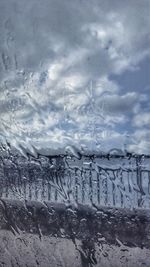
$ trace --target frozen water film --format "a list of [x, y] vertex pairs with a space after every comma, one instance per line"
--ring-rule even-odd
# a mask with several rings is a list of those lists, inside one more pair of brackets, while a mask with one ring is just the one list
[[27, 148], [34, 146], [38, 149], [63, 149], [68, 145], [73, 145], [88, 150], [109, 152], [109, 150], [115, 148], [132, 152], [150, 154], [149, 126], [150, 120], [149, 100], [149, 86], [150, 24], [149, 15], [150, 5], [149, 0], [137, 1], [114, 1], [114, 5], [110, 0], [102, 1], [97, 0], [93, 2], [82, 0], [71, 1], [49, 0], [31, 0], [27, 4], [25, 0], [0, 0], [0, 139], [3, 143], [7, 141], [18, 148], [19, 144]]
[[92, 0], [0, 0], [0, 267], [95, 267], [150, 267], [150, 104], [150, 0]]

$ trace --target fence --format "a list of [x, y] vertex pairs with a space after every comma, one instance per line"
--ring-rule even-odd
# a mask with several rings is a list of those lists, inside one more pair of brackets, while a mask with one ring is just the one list
[[134, 156], [123, 156], [115, 155], [111, 156], [107, 155], [95, 156], [87, 156], [83, 155], [80, 160], [74, 157], [66, 156], [45, 157], [40, 155], [38, 159], [31, 157], [27, 160], [21, 156], [8, 154], [10, 155], [1, 156], [0, 161], [0, 197], [11, 199], [25, 199], [43, 201], [87, 204], [97, 206], [106, 206], [128, 208], [150, 208], [150, 157]]

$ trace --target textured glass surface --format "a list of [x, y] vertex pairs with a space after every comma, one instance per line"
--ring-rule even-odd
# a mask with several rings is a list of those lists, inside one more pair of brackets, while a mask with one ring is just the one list
[[71, 1], [65, 0], [31, 0], [27, 2], [23, 0], [0, 0], [0, 136], [3, 143], [9, 142], [17, 148], [20, 144], [26, 149], [32, 150], [32, 145], [37, 149], [48, 150], [50, 154], [54, 150], [63, 149], [68, 145], [74, 145], [81, 149], [93, 151], [103, 151], [107, 152], [115, 148], [137, 153], [149, 154], [150, 150], [149, 129], [150, 118], [149, 101], [149, 87], [150, 23], [149, 19], [150, 7], [150, 0], [134, 0], [130, 1], [108, 0], [104, 1], [94, 0], [94, 2], [82, 0]]
[[0, 0], [0, 267], [95, 267], [133, 267], [150, 266], [150, 103], [150, 0], [144, 0], [30, 0]]

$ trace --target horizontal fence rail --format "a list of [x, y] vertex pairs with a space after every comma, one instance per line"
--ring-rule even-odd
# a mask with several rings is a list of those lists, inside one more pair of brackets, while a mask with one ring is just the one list
[[50, 157], [40, 156], [38, 158], [30, 157], [27, 159], [21, 156], [15, 155], [9, 153], [0, 157], [0, 197], [10, 199], [21, 199], [43, 201], [83, 204], [98, 206], [106, 206], [128, 208], [150, 208], [150, 158], [142, 156], [121, 156], [117, 155], [111, 156], [106, 155], [104, 156], [88, 156], [82, 155], [80, 159], [73, 156], [68, 156], [62, 155]]

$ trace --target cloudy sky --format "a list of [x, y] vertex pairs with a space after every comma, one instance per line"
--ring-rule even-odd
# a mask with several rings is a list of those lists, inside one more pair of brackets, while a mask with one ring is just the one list
[[19, 0], [0, 0], [0, 140], [4, 142], [8, 141], [15, 145], [20, 144], [25, 147], [48, 148], [57, 149], [71, 144], [83, 149], [109, 151], [114, 148], [125, 149], [138, 153], [150, 153], [150, 17], [150, 0], [92, 0]]

